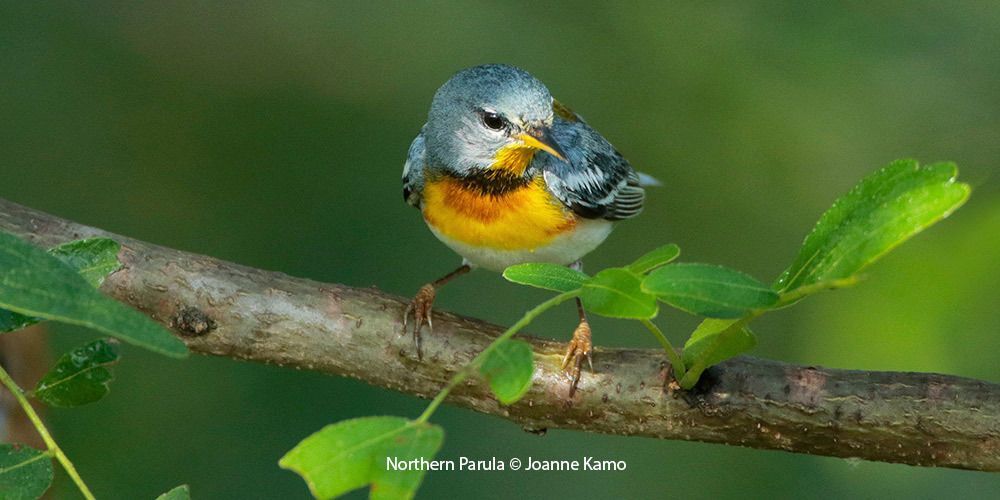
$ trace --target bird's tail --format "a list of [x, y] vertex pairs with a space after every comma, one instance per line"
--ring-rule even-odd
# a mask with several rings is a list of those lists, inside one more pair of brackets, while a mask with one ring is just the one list
[[637, 172], [639, 180], [639, 185], [645, 187], [658, 187], [663, 185], [661, 181], [650, 175], [643, 172]]

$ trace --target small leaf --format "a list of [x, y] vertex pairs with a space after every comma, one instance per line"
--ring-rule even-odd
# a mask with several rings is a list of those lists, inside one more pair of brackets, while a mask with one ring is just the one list
[[8, 233], [0, 232], [0, 269], [4, 270], [0, 276], [0, 307], [22, 314], [93, 328], [131, 343], [173, 357], [185, 357], [188, 352], [185, 345], [164, 328], [142, 314], [98, 292], [88, 282], [72, 269], [48, 253]]
[[158, 496], [156, 500], [190, 500], [191, 497], [189, 487], [188, 485], [182, 485], [169, 490], [169, 491]]
[[532, 348], [528, 343], [518, 340], [505, 340], [492, 349], [479, 367], [480, 374], [489, 382], [491, 389], [497, 398], [502, 404], [509, 405], [519, 400], [528, 390], [531, 386], [534, 369]]
[[512, 282], [563, 293], [579, 289], [589, 277], [584, 273], [564, 266], [547, 263], [527, 263], [508, 267], [503, 273], [504, 278]]
[[0, 333], [5, 333], [18, 330], [37, 323], [41, 320], [34, 318], [27, 316], [3, 309], [0, 309]]
[[956, 182], [957, 168], [953, 163], [938, 163], [922, 167], [915, 160], [898, 160], [864, 179], [847, 194], [837, 200], [821, 218], [806, 239], [795, 261], [775, 283], [774, 288], [787, 293], [799, 288], [823, 282], [837, 283], [849, 278], [906, 240], [948, 215], [964, 203], [969, 196], [970, 188], [967, 184]]
[[676, 259], [680, 254], [680, 248], [675, 244], [668, 244], [653, 250], [635, 260], [634, 262], [626, 267], [630, 271], [637, 274], [643, 274], [665, 265]]
[[[742, 320], [724, 319], [705, 319], [697, 327], [685, 344], [682, 358], [686, 366], [690, 367], [697, 363], [706, 368], [747, 351], [755, 347], [757, 342], [756, 338]], [[719, 338], [723, 338], [717, 345], [713, 345]]]
[[[49, 252], [74, 269], [96, 288], [102, 284], [106, 276], [122, 267], [116, 257], [121, 245], [113, 240], [105, 238], [94, 238], [92, 239], [78, 240], [54, 247]], [[41, 321], [43, 319], [28, 316], [5, 310], [0, 308], [0, 334], [21, 329]]]
[[623, 268], [609, 268], [600, 272], [583, 285], [580, 297], [586, 309], [600, 315], [616, 318], [641, 319], [648, 319], [656, 316], [658, 309], [655, 297], [640, 290], [641, 279], [633, 273]]
[[92, 238], [69, 242], [50, 249], [49, 253], [55, 256], [75, 270], [89, 283], [96, 288], [100, 287], [106, 277], [122, 267], [117, 257], [121, 247], [116, 241], [106, 238]]
[[647, 292], [655, 294], [659, 299], [679, 309], [698, 315], [716, 318], [735, 318], [746, 314], [753, 310], [769, 307], [778, 300], [778, 295], [766, 285], [745, 274], [725, 267], [703, 264], [695, 264], [683, 263], [666, 266], [652, 272], [642, 281], [642, 288]]
[[108, 367], [117, 362], [118, 356], [116, 346], [107, 340], [101, 339], [87, 344], [61, 356], [54, 367], [39, 382], [34, 392], [34, 396], [50, 405], [60, 407], [74, 407], [98, 401], [109, 392], [108, 383], [112, 380], [112, 375]]
[[443, 431], [439, 426], [398, 417], [384, 416], [356, 418], [329, 425], [305, 439], [283, 457], [278, 465], [302, 475], [315, 498], [328, 499], [371, 484], [370, 498], [412, 498], [426, 471], [413, 467], [408, 470], [396, 470], [391, 464], [422, 459], [431, 460], [440, 447], [443, 439]]
[[48, 453], [21, 445], [1, 444], [0, 449], [0, 498], [7, 500], [32, 499], [40, 498], [50, 486], [53, 478], [53, 472], [52, 463]]

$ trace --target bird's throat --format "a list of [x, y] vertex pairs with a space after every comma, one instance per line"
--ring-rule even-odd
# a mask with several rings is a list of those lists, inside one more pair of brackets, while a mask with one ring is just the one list
[[490, 167], [491, 170], [500, 170], [509, 172], [519, 177], [523, 175], [537, 150], [534, 148], [521, 144], [506, 145], [498, 151], [495, 157], [494, 162]]

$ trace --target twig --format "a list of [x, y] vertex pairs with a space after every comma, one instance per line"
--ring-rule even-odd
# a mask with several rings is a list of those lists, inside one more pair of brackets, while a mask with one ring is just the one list
[[57, 444], [21, 389], [2, 366], [0, 366], [0, 382], [11, 392], [26, 414], [47, 446], [49, 452], [56, 458], [87, 500], [94, 500], [94, 496], [91, 492], [78, 473], [74, 465]]

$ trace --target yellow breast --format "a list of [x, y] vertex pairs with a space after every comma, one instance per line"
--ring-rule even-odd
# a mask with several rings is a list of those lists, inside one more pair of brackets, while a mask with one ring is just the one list
[[572, 230], [576, 224], [575, 216], [547, 191], [541, 177], [521, 187], [499, 194], [485, 194], [480, 190], [466, 185], [460, 180], [446, 176], [436, 179], [428, 178], [423, 190], [423, 215], [427, 223], [446, 236], [469, 245], [509, 250], [522, 249], [535, 249], [544, 246], [559, 234]]

